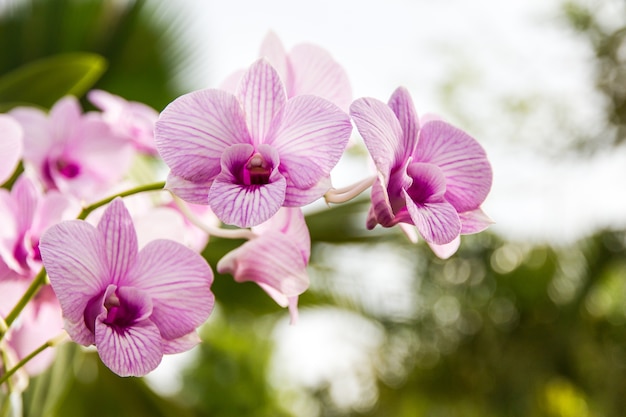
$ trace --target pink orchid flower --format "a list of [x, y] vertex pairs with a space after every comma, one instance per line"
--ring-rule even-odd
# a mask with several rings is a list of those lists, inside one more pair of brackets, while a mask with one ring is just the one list
[[50, 191], [44, 195], [34, 182], [22, 174], [16, 181], [11, 190], [0, 189], [0, 262], [4, 263], [11, 273], [7, 274], [0, 274], [0, 280], [4, 276], [14, 278], [32, 278], [38, 273], [42, 266], [40, 254], [38, 246], [40, 237], [48, 227], [59, 222], [76, 216], [80, 209], [76, 202], [56, 191]]
[[256, 283], [282, 307], [289, 307], [292, 323], [296, 322], [298, 317], [297, 304], [299, 295], [303, 293], [309, 286], [309, 279], [306, 270], [310, 255], [310, 236], [302, 212], [299, 208], [283, 208], [267, 222], [251, 229], [257, 236], [224, 256], [218, 263], [217, 268], [218, 272], [232, 274], [237, 282], [251, 281]]
[[23, 146], [23, 132], [21, 127], [11, 116], [4, 114], [0, 114], [0, 185], [8, 180], [15, 169], [22, 156]]
[[62, 222], [48, 229], [41, 238], [40, 251], [52, 285], [61, 305], [66, 323], [65, 329], [74, 341], [85, 346], [95, 344], [103, 363], [120, 376], [142, 376], [156, 368], [165, 354], [182, 352], [191, 348], [199, 341], [195, 329], [206, 320], [213, 308], [214, 298], [210, 288], [213, 278], [212, 270], [200, 255], [179, 243], [168, 240], [154, 240], [138, 251], [137, 236], [130, 216], [121, 199], [117, 198], [110, 203], [96, 227], [79, 220]]
[[[315, 45], [304, 43], [294, 46], [288, 54], [276, 33], [270, 31], [263, 40], [260, 50], [259, 57], [265, 57], [278, 72], [285, 87], [288, 99], [299, 95], [315, 95], [329, 100], [347, 112], [352, 100], [352, 91], [348, 77], [343, 67], [337, 63], [325, 49]], [[244, 71], [237, 71], [226, 79], [222, 84], [221, 88], [231, 92], [235, 91]]]
[[144, 153], [150, 155], [156, 155], [157, 153], [154, 141], [154, 127], [159, 115], [157, 111], [145, 104], [133, 101], [128, 101], [121, 97], [102, 90], [93, 90], [88, 93], [88, 97], [92, 104], [102, 111], [102, 117], [120, 137], [124, 137], [135, 147], [138, 152]]
[[223, 222], [241, 227], [250, 227], [268, 220], [281, 206], [292, 207], [303, 206], [321, 197], [330, 187], [329, 175], [344, 151], [352, 130], [349, 117], [334, 104], [320, 97], [302, 96], [287, 99], [283, 85], [276, 70], [263, 58], [252, 65], [243, 77], [236, 96], [224, 91], [211, 89], [198, 91], [181, 96], [166, 107], [156, 125], [155, 138], [158, 151], [171, 170], [166, 187], [188, 202], [208, 205]]
[[12, 110], [11, 114], [21, 125], [24, 132], [24, 160], [27, 168], [32, 169], [47, 190], [58, 190], [66, 194], [88, 201], [95, 199], [119, 180], [126, 172], [130, 166], [133, 154], [132, 149], [123, 138], [116, 135], [97, 113], [83, 114], [78, 101], [75, 97], [68, 96], [58, 101], [47, 114], [41, 110], [33, 107], [19, 107]]
[[444, 257], [450, 256], [458, 247], [459, 234], [475, 233], [485, 229], [491, 222], [480, 208], [490, 189], [492, 182], [492, 171], [484, 150], [477, 141], [462, 131], [441, 120], [426, 120], [421, 127], [409, 93], [403, 88], [398, 88], [390, 98], [388, 105], [376, 99], [364, 98], [356, 100], [351, 107], [351, 115], [376, 165], [378, 177], [372, 187], [372, 204], [366, 225], [371, 230], [377, 223], [387, 228], [402, 223], [415, 226], [423, 239], [436, 249], [435, 253]]

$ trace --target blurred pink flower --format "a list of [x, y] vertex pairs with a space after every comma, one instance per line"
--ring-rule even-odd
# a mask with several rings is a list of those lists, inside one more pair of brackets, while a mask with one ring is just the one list
[[[332, 102], [347, 112], [352, 100], [352, 91], [348, 77], [342, 66], [338, 64], [326, 50], [315, 45], [305, 43], [296, 45], [287, 53], [282, 43], [276, 34], [270, 31], [263, 40], [260, 50], [259, 57], [265, 57], [277, 71], [285, 87], [288, 99], [300, 95], [313, 95], [324, 98]], [[234, 73], [222, 83], [221, 88], [234, 93], [245, 71], [241, 70]]]
[[450, 256], [458, 247], [459, 234], [475, 233], [485, 229], [491, 222], [480, 208], [492, 185], [492, 171], [483, 148], [471, 136], [443, 121], [431, 119], [420, 125], [411, 97], [405, 89], [399, 87], [391, 97], [388, 105], [371, 98], [360, 98], [351, 105], [351, 115], [375, 163], [379, 177], [372, 187], [372, 204], [366, 225], [371, 230], [377, 223], [387, 228], [402, 222], [416, 227], [418, 232], [433, 248], [436, 254], [443, 257]]
[[11, 116], [4, 114], [0, 114], [0, 185], [9, 179], [17, 166], [22, 156], [23, 146], [23, 132], [21, 127]]
[[212, 270], [200, 255], [179, 243], [168, 240], [154, 240], [139, 250], [134, 226], [122, 200], [118, 198], [110, 202], [97, 227], [81, 220], [66, 221], [51, 227], [41, 238], [40, 250], [52, 286], [60, 302], [66, 323], [65, 328], [74, 341], [83, 345], [95, 344], [103, 363], [120, 376], [142, 376], [156, 368], [165, 354], [182, 352], [191, 348], [200, 340], [194, 330], [206, 320], [213, 308], [214, 298], [210, 288], [213, 278]]
[[129, 169], [133, 154], [132, 147], [128, 145], [126, 140], [113, 132], [108, 124], [104, 122], [98, 113], [83, 114], [78, 101], [75, 97], [67, 96], [58, 101], [47, 114], [41, 110], [33, 107], [19, 107], [12, 110], [10, 114], [20, 123], [24, 132], [24, 159], [26, 168], [32, 169], [46, 190], [58, 190], [65, 194], [71, 195], [83, 200], [92, 201], [118, 181]]
[[299, 295], [303, 293], [309, 286], [309, 280], [306, 268], [308, 264], [310, 255], [310, 235], [300, 208], [282, 208], [269, 221], [251, 229], [257, 236], [224, 256], [218, 263], [217, 268], [218, 272], [232, 274], [237, 282], [251, 281], [256, 283], [264, 290], [282, 307], [289, 307], [292, 323], [296, 322], [298, 317], [297, 304]]
[[26, 175], [21, 175], [16, 181], [11, 190], [0, 189], [0, 260], [12, 273], [0, 274], [0, 279], [9, 277], [16, 278], [20, 277], [31, 278], [38, 273], [42, 265], [38, 246], [40, 237], [48, 227], [63, 220], [76, 217], [80, 209], [76, 202], [54, 190], [44, 194]]
[[299, 96], [288, 100], [277, 72], [266, 60], [260, 59], [245, 73], [236, 96], [221, 90], [201, 90], [181, 96], [166, 107], [156, 125], [156, 144], [161, 156], [171, 170], [166, 187], [186, 201], [198, 204], [208, 204], [221, 221], [241, 227], [255, 226], [267, 220], [282, 206], [299, 207], [316, 200], [330, 188], [329, 175], [344, 151], [352, 129], [349, 117], [335, 105], [321, 97]]
[[102, 111], [102, 117], [104, 121], [108, 123], [116, 134], [127, 139], [136, 149], [139, 152], [151, 155], [156, 155], [157, 153], [154, 141], [154, 126], [158, 118], [158, 112], [154, 109], [147, 105], [139, 102], [129, 101], [119, 96], [100, 90], [93, 90], [88, 93], [88, 97], [92, 104]]

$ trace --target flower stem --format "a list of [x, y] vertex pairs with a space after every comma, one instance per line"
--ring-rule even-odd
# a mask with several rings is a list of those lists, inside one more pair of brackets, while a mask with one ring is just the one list
[[172, 194], [174, 201], [180, 210], [191, 223], [211, 236], [229, 239], [252, 239], [257, 236], [249, 229], [225, 229], [208, 224], [199, 219], [189, 208], [184, 201]]
[[17, 371], [40, 353], [47, 349], [47, 348], [56, 346], [63, 342], [67, 339], [67, 333], [64, 332], [47, 341], [21, 360], [13, 367], [5, 372], [0, 378], [0, 386], [11, 377]]
[[4, 324], [0, 330], [0, 341], [7, 332], [9, 328], [25, 307], [34, 297], [42, 286], [46, 283], [46, 270], [42, 266], [42, 268], [36, 277], [35, 277], [26, 291], [15, 306], [9, 313], [4, 320]]
[[132, 189], [113, 195], [90, 205], [84, 208], [81, 212], [78, 217], [79, 220], [83, 220], [93, 211], [98, 208], [107, 204], [113, 200], [118, 197], [124, 197], [136, 194], [143, 192], [148, 191], [162, 190], [165, 186], [165, 182], [159, 182], [136, 187]]
[[362, 180], [350, 186], [337, 189], [332, 189], [327, 192], [324, 196], [327, 203], [343, 203], [348, 201], [356, 197], [364, 191], [371, 187], [377, 177], [373, 176]]

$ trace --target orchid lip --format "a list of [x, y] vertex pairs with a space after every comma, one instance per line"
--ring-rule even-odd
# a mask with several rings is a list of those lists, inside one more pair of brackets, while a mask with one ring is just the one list
[[247, 185], [262, 185], [270, 183], [270, 175], [272, 170], [271, 166], [260, 153], [255, 153], [250, 158], [245, 165], [243, 169], [243, 182]]

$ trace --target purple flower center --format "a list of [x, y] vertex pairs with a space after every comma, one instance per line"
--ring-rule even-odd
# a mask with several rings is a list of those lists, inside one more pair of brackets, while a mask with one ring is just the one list
[[95, 331], [95, 322], [102, 313], [102, 305], [106, 310], [106, 317], [100, 319], [105, 324], [113, 328], [118, 332], [124, 332], [125, 329], [130, 327], [140, 320], [142, 315], [142, 310], [141, 306], [119, 296], [117, 288], [111, 292], [111, 286], [109, 290], [91, 299], [88, 303], [84, 313], [84, 320], [87, 327], [93, 334]]
[[245, 185], [262, 185], [270, 183], [270, 176], [272, 169], [271, 165], [267, 162], [261, 154], [257, 153], [251, 156], [244, 166], [242, 174], [243, 176], [243, 181]]
[[67, 178], [73, 178], [80, 174], [81, 169], [79, 165], [71, 161], [70, 161], [61, 158], [56, 161], [56, 165], [58, 172], [62, 175]]

